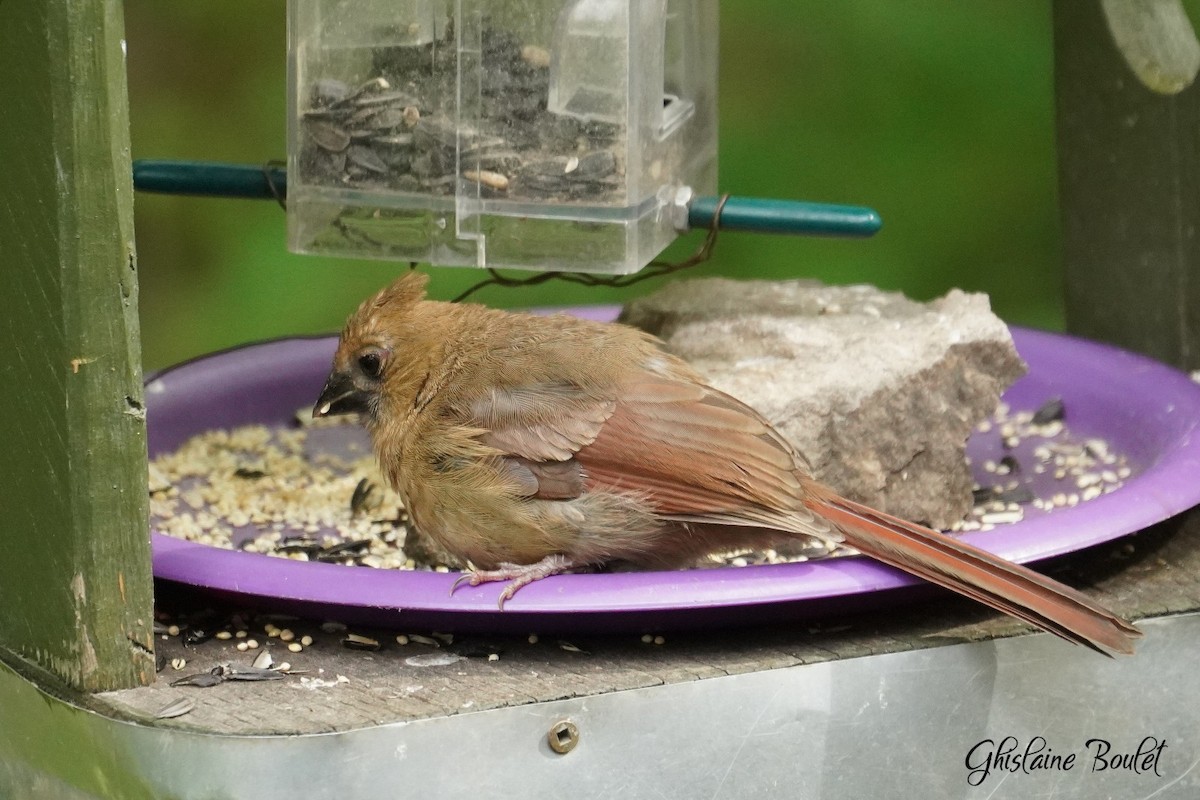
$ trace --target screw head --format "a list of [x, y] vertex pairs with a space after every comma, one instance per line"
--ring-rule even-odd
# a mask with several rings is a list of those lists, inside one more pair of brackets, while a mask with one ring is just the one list
[[560, 754], [566, 754], [573, 750], [578, 743], [579, 737], [579, 731], [576, 725], [568, 720], [563, 720], [554, 724], [550, 729], [547, 735], [548, 744], [553, 751]]

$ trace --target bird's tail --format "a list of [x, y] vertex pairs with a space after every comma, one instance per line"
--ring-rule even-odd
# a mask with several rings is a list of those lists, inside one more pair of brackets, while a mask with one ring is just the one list
[[831, 521], [844, 533], [846, 544], [873, 558], [971, 598], [1077, 644], [1085, 645], [1106, 655], [1134, 653], [1134, 642], [1143, 635], [1137, 628], [1079, 592], [1041, 574], [1012, 563], [956, 539], [843, 498], [827, 491], [811, 491], [808, 502], [810, 509]]

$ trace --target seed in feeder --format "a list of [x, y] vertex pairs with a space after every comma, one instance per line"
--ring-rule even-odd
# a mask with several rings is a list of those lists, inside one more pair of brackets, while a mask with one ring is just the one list
[[1093, 485], [1086, 488], [1082, 493], [1081, 497], [1083, 501], [1088, 501], [1096, 498], [1102, 493], [1102, 489], [1098, 486]]
[[264, 627], [264, 631], [269, 638], [274, 638], [278, 637], [280, 633], [280, 629], [276, 626], [268, 622]]
[[402, 645], [407, 645], [409, 642], [409, 636], [402, 634], [395, 636], [397, 644]]
[[259, 648], [259, 644], [257, 640], [253, 639], [248, 639], [245, 643], [248, 649], [254, 650]]
[[303, 646], [298, 642], [292, 642], [288, 643], [287, 648], [290, 652], [297, 653], [303, 651]]
[[653, 635], [649, 634], [643, 634], [641, 637], [641, 642], [647, 644], [652, 644], [654, 639]]
[[476, 182], [498, 191], [507, 191], [509, 184], [509, 179], [505, 175], [495, 172], [487, 170], [468, 170], [463, 172], [463, 177], [470, 181]]
[[186, 659], [179, 657], [171, 659], [170, 664], [173, 670], [182, 670], [186, 664]]
[[167, 634], [170, 636], [178, 636], [180, 632], [179, 626], [173, 624], [167, 627]]
[[313, 642], [313, 638], [309, 635], [305, 635], [301, 637], [300, 642], [305, 647], [311, 646]]
[[215, 638], [222, 640], [228, 640], [234, 637], [230, 631], [224, 630], [219, 631], [215, 634]]
[[489, 653], [487, 659], [489, 662], [498, 661], [500, 657], [498, 653]]
[[278, 632], [278, 637], [281, 641], [286, 642], [291, 642], [295, 637], [294, 632], [289, 629], [283, 629]]
[[241, 652], [245, 652], [248, 648], [247, 641], [239, 641], [236, 645], [236, 649]]
[[588, 653], [585, 651], [571, 643], [560, 639], [558, 643], [559, 648], [565, 651], [584, 654]]
[[537, 644], [539, 640], [538, 634], [534, 633], [530, 633], [527, 639], [529, 644]]
[[549, 68], [551, 60], [550, 52], [546, 48], [535, 45], [524, 45], [520, 50], [521, 59], [534, 68], [543, 69]]

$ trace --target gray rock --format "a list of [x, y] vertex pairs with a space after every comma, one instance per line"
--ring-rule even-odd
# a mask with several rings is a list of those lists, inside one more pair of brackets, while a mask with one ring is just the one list
[[626, 306], [621, 320], [664, 338], [670, 351], [690, 362], [718, 388], [757, 408], [808, 457], [816, 477], [848, 497], [905, 518], [945, 528], [963, 519], [971, 507], [972, 478], [965, 457], [965, 443], [974, 426], [994, 411], [1002, 391], [1025, 371], [1005, 324], [991, 312], [987, 296], [956, 291], [925, 304], [868, 286], [830, 287], [813, 281], [745, 282], [714, 278], [678, 282]]

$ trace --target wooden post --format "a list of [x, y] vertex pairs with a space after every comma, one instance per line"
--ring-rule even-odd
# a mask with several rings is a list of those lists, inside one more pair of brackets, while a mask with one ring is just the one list
[[122, 5], [119, 0], [0, 0], [1, 153], [4, 161], [0, 207], [0, 242], [3, 308], [0, 317], [0, 501], [0, 645], [52, 671], [77, 688], [99, 690], [148, 683], [154, 676], [146, 453], [132, 214], [132, 193]]
[[[1200, 369], [1200, 190], [1200, 89], [1194, 83], [1179, 91], [1195, 58], [1194, 37], [1182, 9], [1170, 0], [1121, 0], [1122, 4], [1057, 0], [1053, 5], [1059, 167], [1065, 265], [1067, 325], [1071, 332], [1127, 347], [1183, 368]], [[1146, 15], [1145, 20], [1127, 19], [1124, 34], [1146, 37], [1124, 43], [1132, 61], [1123, 56], [1102, 6], [1119, 15]]]

